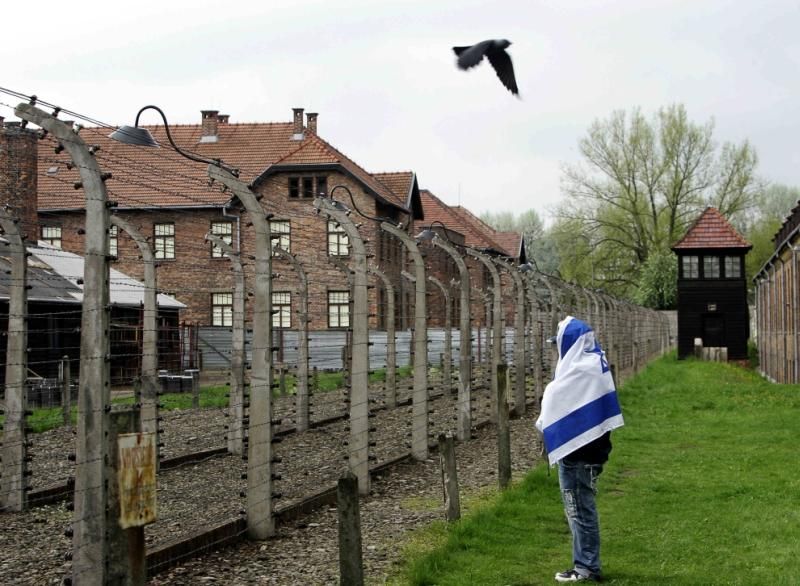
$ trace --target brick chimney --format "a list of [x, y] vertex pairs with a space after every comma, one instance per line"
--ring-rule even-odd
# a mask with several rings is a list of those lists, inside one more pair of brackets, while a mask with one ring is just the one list
[[307, 128], [309, 133], [316, 135], [317, 133], [317, 123], [318, 113], [307, 113]]
[[303, 140], [304, 136], [303, 117], [304, 108], [293, 108], [293, 131], [292, 140]]
[[202, 122], [202, 134], [200, 140], [201, 143], [213, 143], [219, 140], [218, 134], [219, 112], [216, 110], [201, 110]]
[[4, 122], [0, 116], [0, 205], [8, 204], [12, 208], [12, 212], [19, 218], [21, 233], [26, 234], [31, 242], [37, 242], [39, 235], [37, 210], [38, 178], [38, 141], [35, 131], [22, 128], [19, 122]]
[[225, 114], [220, 114], [218, 117], [218, 121], [219, 125], [229, 124], [229, 115]]

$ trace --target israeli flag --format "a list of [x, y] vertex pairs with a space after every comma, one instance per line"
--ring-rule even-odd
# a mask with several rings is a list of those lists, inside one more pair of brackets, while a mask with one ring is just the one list
[[612, 430], [624, 425], [616, 390], [606, 357], [596, 340], [592, 328], [584, 322], [568, 315], [559, 325], [556, 340], [559, 356], [553, 380], [546, 387], [543, 396], [540, 416], [535, 425], [543, 434], [550, 465], [554, 464], [574, 451]]

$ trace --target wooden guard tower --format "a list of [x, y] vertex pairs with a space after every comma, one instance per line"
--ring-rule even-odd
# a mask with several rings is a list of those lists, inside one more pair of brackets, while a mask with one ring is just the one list
[[749, 337], [749, 324], [744, 257], [753, 246], [737, 232], [715, 207], [707, 207], [683, 237], [671, 248], [678, 256], [678, 358], [684, 358], [693, 354], [695, 338], [701, 338], [704, 347], [727, 347], [728, 359], [745, 359], [747, 355], [747, 341]]

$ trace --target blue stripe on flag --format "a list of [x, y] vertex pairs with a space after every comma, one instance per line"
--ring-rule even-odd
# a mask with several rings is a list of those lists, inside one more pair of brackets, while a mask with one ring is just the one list
[[560, 352], [560, 357], [562, 358], [566, 355], [568, 351], [582, 335], [592, 331], [592, 328], [582, 321], [575, 318], [568, 323], [563, 332], [562, 336]]
[[607, 419], [621, 414], [616, 391], [611, 391], [563, 417], [544, 429], [544, 439], [548, 451], [552, 452], [562, 445], [600, 424]]

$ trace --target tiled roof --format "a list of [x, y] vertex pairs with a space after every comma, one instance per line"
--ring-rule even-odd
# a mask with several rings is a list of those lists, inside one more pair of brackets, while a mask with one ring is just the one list
[[465, 244], [477, 248], [488, 248], [510, 257], [516, 258], [520, 255], [522, 235], [509, 232], [498, 232], [462, 206], [449, 206], [429, 191], [422, 189], [420, 194], [426, 220], [416, 223], [419, 228], [432, 226], [438, 221], [445, 225], [448, 229], [463, 235], [465, 239]]
[[[231, 195], [208, 187], [207, 165], [186, 160], [170, 147], [163, 125], [147, 127], [163, 148], [140, 147], [124, 144], [108, 138], [109, 128], [85, 128], [80, 132], [85, 143], [101, 147], [96, 156], [102, 171], [112, 173], [113, 177], [106, 183], [110, 199], [117, 201], [120, 207], [179, 206], [223, 205]], [[257, 176], [269, 165], [297, 146], [297, 141], [291, 141], [292, 123], [219, 124], [218, 143], [200, 143], [201, 125], [183, 125], [169, 126], [174, 141], [183, 149], [211, 159], [220, 158], [228, 165], [239, 168], [243, 181], [249, 181]], [[66, 151], [56, 155], [51, 149], [57, 145], [49, 134], [48, 139], [40, 144], [39, 185], [38, 205], [40, 210], [65, 209], [80, 209], [84, 207], [84, 193], [74, 188], [72, 184], [80, 179], [77, 169], [67, 170], [67, 164], [70, 159]], [[57, 174], [48, 173], [49, 168], [58, 167]]]
[[752, 248], [752, 244], [745, 240], [721, 214], [716, 208], [709, 206], [705, 210], [679, 241], [671, 247], [674, 250], [699, 249]]
[[508, 256], [514, 256], [500, 244], [497, 239], [497, 232], [490, 226], [480, 219], [467, 209], [462, 206], [456, 206], [452, 208], [462, 221], [462, 225], [473, 235], [476, 244], [470, 244], [470, 237], [467, 237], [467, 243], [478, 248], [487, 248]]
[[521, 255], [522, 235], [515, 232], [495, 232], [495, 239], [505, 250], [509, 252], [512, 257], [516, 258]]
[[[80, 133], [86, 144], [100, 146], [96, 156], [102, 171], [112, 173], [112, 178], [106, 184], [110, 199], [116, 201], [120, 208], [130, 208], [178, 206], [222, 206], [230, 200], [230, 193], [223, 193], [218, 186], [208, 187], [207, 165], [186, 160], [171, 148], [163, 126], [146, 126], [163, 148], [154, 148], [131, 146], [109, 139], [110, 128], [86, 127]], [[171, 136], [180, 148], [208, 159], [220, 159], [226, 164], [239, 170], [241, 179], [250, 184], [275, 165], [307, 165], [336, 164], [352, 175], [380, 198], [393, 205], [406, 209], [406, 203], [384, 184], [314, 133], [306, 132], [303, 140], [293, 140], [293, 123], [252, 123], [234, 124], [219, 122], [217, 142], [201, 142], [202, 125], [170, 125]], [[56, 141], [50, 135], [40, 144], [38, 206], [40, 211], [67, 209], [83, 209], [85, 193], [73, 186], [80, 180], [78, 169], [68, 169], [69, 156], [66, 151], [53, 155]]]
[[777, 250], [797, 229], [800, 224], [800, 200], [792, 209], [789, 215], [785, 217], [780, 227], [772, 239], [773, 242]]
[[460, 219], [455, 214], [450, 207], [428, 190], [421, 189], [420, 194], [425, 220], [417, 223], [419, 228], [432, 226], [436, 222], [440, 222], [450, 230], [464, 235], [459, 229]]
[[402, 202], [403, 206], [410, 206], [412, 191], [414, 184], [415, 176], [413, 171], [403, 171], [401, 172], [385, 172], [373, 173], [373, 176], [381, 183], [389, 188], [395, 195], [398, 202]]
[[391, 204], [407, 210], [406, 201], [393, 192], [390, 188], [337, 149], [318, 136], [310, 133], [296, 148], [273, 163], [273, 167], [278, 169], [282, 166], [331, 164], [339, 165], [370, 189], [381, 198]]

